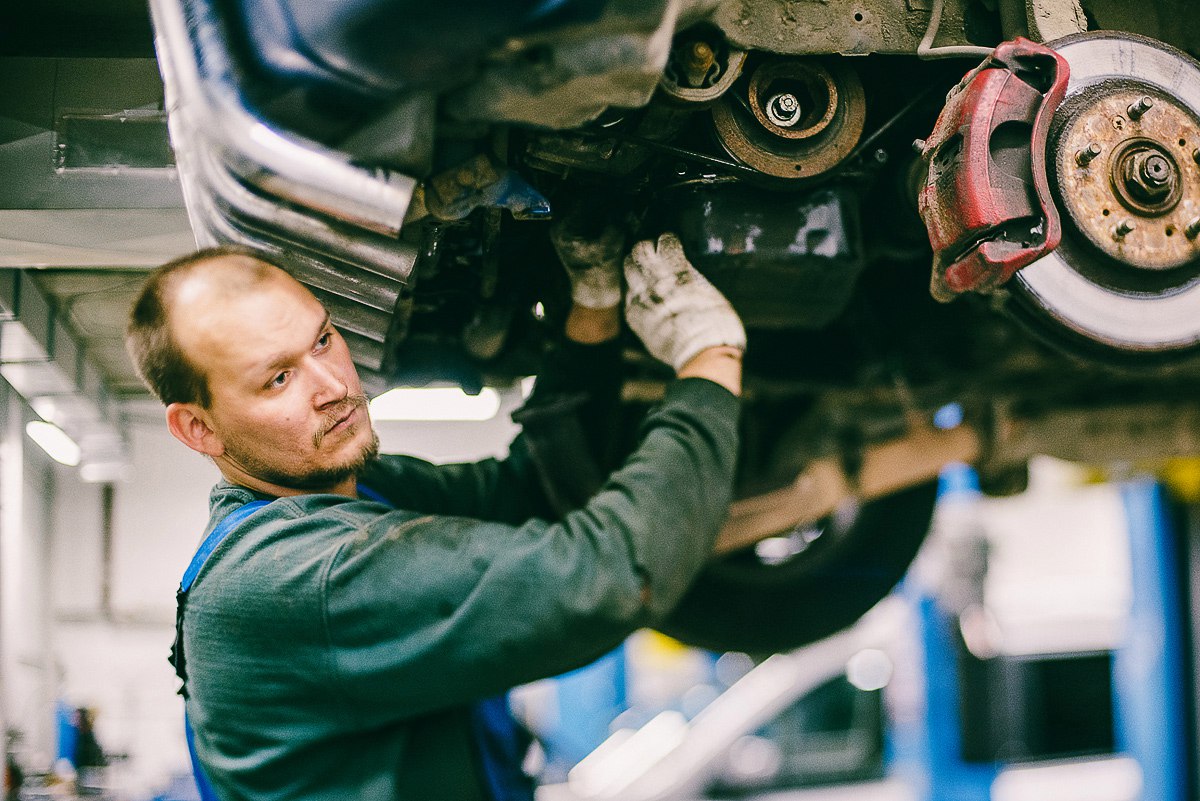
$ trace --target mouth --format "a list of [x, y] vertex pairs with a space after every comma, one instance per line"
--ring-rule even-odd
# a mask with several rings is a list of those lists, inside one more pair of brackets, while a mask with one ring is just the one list
[[358, 395], [347, 399], [346, 405], [340, 410], [325, 414], [325, 425], [314, 432], [312, 444], [314, 448], [321, 448], [323, 440], [330, 435], [342, 434], [348, 432], [355, 426], [362, 422], [367, 413], [368, 401], [366, 395]]
[[335, 422], [327, 429], [326, 434], [332, 434], [344, 430], [352, 425], [357, 419], [359, 407], [356, 403], [343, 415], [335, 420]]

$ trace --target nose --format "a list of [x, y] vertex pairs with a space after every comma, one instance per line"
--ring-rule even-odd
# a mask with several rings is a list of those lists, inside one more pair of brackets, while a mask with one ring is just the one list
[[335, 367], [323, 360], [314, 359], [312, 374], [314, 378], [314, 406], [319, 409], [330, 405], [339, 403], [348, 397], [348, 384]]

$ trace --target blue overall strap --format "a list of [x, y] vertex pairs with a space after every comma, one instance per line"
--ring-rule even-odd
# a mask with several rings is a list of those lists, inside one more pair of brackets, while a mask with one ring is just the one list
[[[178, 614], [182, 620], [182, 602], [207, 559], [233, 528], [255, 511], [270, 502], [263, 500], [255, 500], [245, 504], [223, 518], [203, 541], [185, 572], [180, 586], [181, 602]], [[185, 710], [185, 734], [195, 780], [201, 801], [220, 801], [203, 770], [196, 753], [194, 731]], [[180, 638], [179, 647], [183, 644]]]
[[497, 801], [533, 801], [534, 789], [532, 781], [522, 770], [523, 759], [532, 739], [518, 726], [511, 713], [507, 692], [475, 703], [471, 709], [472, 726], [486, 783], [493, 799]]
[[[471, 725], [484, 781], [493, 801], [532, 801], [534, 797], [533, 783], [522, 769], [523, 758], [531, 739], [516, 723], [509, 708], [507, 692], [475, 703], [470, 709]], [[390, 507], [394, 506], [385, 496], [360, 483], [357, 488], [359, 496]]]
[[245, 519], [256, 510], [270, 502], [265, 500], [255, 500], [247, 503], [235, 510], [220, 521], [201, 544], [184, 574], [180, 587], [183, 592], [187, 592], [190, 588], [199, 572], [210, 555], [236, 525]]

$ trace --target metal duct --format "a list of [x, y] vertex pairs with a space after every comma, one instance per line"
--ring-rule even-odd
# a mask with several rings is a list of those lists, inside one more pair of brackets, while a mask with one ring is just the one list
[[183, 0], [153, 0], [151, 7], [160, 66], [165, 82], [170, 133], [194, 232], [201, 246], [227, 242], [247, 244], [274, 256], [325, 302], [335, 323], [348, 335], [351, 351], [368, 391], [378, 392], [388, 388], [382, 372], [392, 316], [417, 259], [416, 249], [397, 239], [416, 184], [413, 178], [386, 170], [361, 168], [343, 155], [304, 138], [280, 132], [257, 116], [239, 89], [229, 57], [224, 28], [211, 0], [187, 0], [185, 12]]

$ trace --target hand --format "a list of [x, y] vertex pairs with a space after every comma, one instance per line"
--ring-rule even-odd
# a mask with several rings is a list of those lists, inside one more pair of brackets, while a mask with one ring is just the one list
[[655, 242], [648, 240], [637, 243], [625, 261], [625, 271], [628, 288], [626, 299], [626, 321], [654, 357], [670, 365], [678, 372], [694, 357], [707, 349], [725, 346], [744, 352], [746, 337], [742, 322], [726, 298], [688, 262], [678, 238], [672, 233], [665, 233]]
[[607, 226], [594, 236], [581, 233], [579, 215], [574, 215], [554, 224], [550, 234], [551, 241], [570, 280], [572, 300], [575, 306], [591, 309], [607, 309], [619, 306], [622, 294], [621, 279], [621, 262], [625, 241], [623, 230], [614, 226]]

